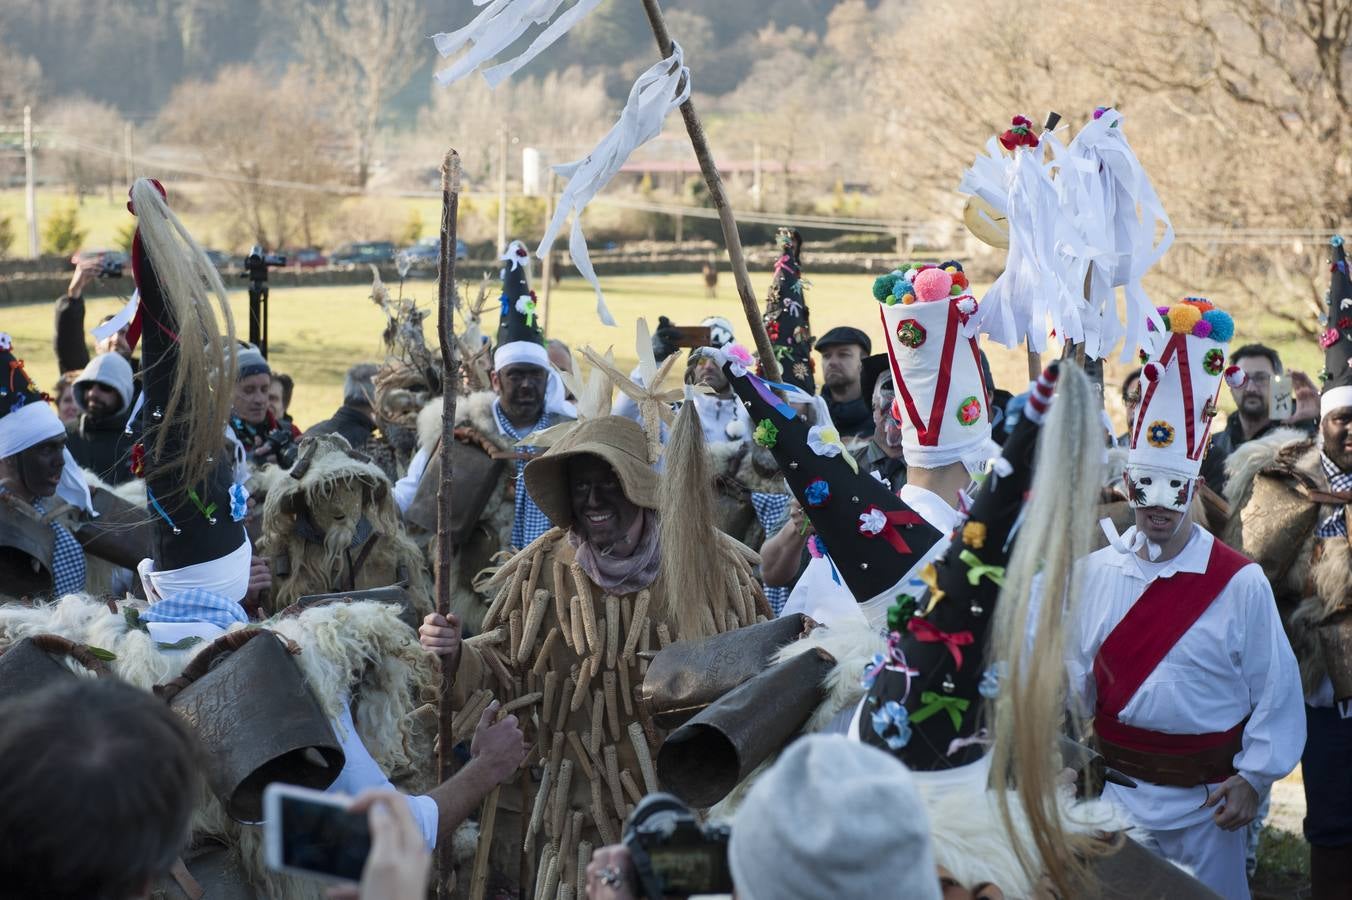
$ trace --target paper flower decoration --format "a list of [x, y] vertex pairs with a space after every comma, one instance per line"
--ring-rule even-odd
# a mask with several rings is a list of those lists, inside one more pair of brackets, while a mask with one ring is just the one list
[[1203, 368], [1208, 375], [1215, 376], [1221, 374], [1225, 367], [1225, 362], [1224, 353], [1218, 348], [1213, 348], [1208, 350], [1204, 356], [1203, 363]]
[[831, 494], [829, 484], [823, 479], [818, 478], [809, 483], [804, 491], [805, 500], [808, 506], [814, 508], [822, 507], [829, 501]]
[[1148, 425], [1147, 436], [1148, 443], [1157, 448], [1163, 448], [1173, 444], [1175, 433], [1175, 428], [1162, 420], [1158, 420]]
[[1340, 338], [1340, 332], [1335, 328], [1328, 328], [1321, 335], [1319, 341], [1321, 348], [1327, 349], [1337, 342]]
[[12, 339], [10, 335], [6, 333], [0, 333], [0, 351], [8, 352], [12, 350]]
[[905, 319], [899, 323], [896, 330], [897, 340], [899, 344], [910, 349], [916, 349], [924, 344], [927, 336], [926, 330], [916, 319]]
[[819, 456], [832, 457], [840, 455], [844, 452], [844, 447], [837, 429], [832, 425], [818, 425], [810, 428], [807, 437], [807, 442], [810, 449]]
[[777, 445], [778, 429], [770, 419], [763, 419], [757, 425], [753, 437], [755, 442], [759, 445], [768, 449], [771, 449]]
[[905, 747], [911, 739], [911, 730], [908, 712], [902, 704], [895, 700], [889, 700], [871, 714], [871, 722], [875, 734], [886, 743], [889, 749], [895, 752]]
[[886, 515], [879, 507], [872, 506], [859, 516], [859, 532], [862, 534], [875, 536], [881, 533], [887, 525], [888, 520]]
[[230, 502], [230, 514], [233, 522], [242, 522], [247, 517], [247, 501], [249, 497], [249, 492], [242, 483], [234, 483], [229, 490]]
[[976, 396], [972, 395], [961, 400], [955, 415], [959, 423], [964, 426], [971, 426], [980, 420], [983, 414], [981, 403]]
[[984, 698], [989, 700], [993, 700], [997, 698], [1000, 690], [1000, 682], [1001, 674], [996, 667], [991, 667], [984, 671], [978, 687], [979, 694]]
[[1012, 117], [1012, 127], [1001, 134], [998, 139], [1001, 145], [1008, 151], [1014, 151], [1016, 147], [1036, 148], [1039, 144], [1039, 140], [1033, 131], [1032, 122], [1022, 115]]

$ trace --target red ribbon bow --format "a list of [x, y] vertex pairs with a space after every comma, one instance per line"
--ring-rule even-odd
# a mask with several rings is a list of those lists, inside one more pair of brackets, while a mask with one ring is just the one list
[[883, 537], [888, 542], [898, 554], [909, 554], [912, 550], [897, 530], [898, 527], [922, 524], [926, 521], [918, 514], [910, 510], [898, 510], [885, 512], [876, 506], [870, 506], [864, 513], [882, 512], [888, 522], [879, 532], [873, 533], [860, 529], [860, 533], [867, 538]]
[[947, 646], [955, 661], [956, 666], [960, 669], [962, 665], [962, 653], [960, 648], [974, 643], [973, 634], [969, 631], [964, 631], [949, 633], [942, 631], [926, 619], [916, 617], [909, 620], [907, 627], [911, 634], [918, 640], [925, 643], [942, 643]]

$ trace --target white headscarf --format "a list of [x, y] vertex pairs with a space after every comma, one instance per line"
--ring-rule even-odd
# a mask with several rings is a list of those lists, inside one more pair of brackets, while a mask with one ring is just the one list
[[[38, 444], [65, 436], [66, 428], [47, 402], [35, 402], [28, 403], [0, 418], [0, 459], [14, 456]], [[89, 489], [82, 476], [80, 468], [68, 450], [63, 449], [64, 465], [56, 494], [63, 500], [95, 516]]]

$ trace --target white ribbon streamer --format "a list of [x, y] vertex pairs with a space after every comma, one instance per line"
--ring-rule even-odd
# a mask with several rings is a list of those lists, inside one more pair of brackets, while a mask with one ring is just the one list
[[1124, 555], [1136, 555], [1143, 547], [1147, 548], [1147, 553], [1151, 561], [1156, 561], [1162, 553], [1162, 547], [1149, 541], [1144, 533], [1140, 532], [1134, 525], [1127, 528], [1123, 533], [1119, 535], [1111, 518], [1106, 517], [1101, 519], [1099, 524], [1110, 546], [1118, 552]]
[[606, 186], [636, 148], [659, 135], [667, 115], [686, 101], [691, 91], [689, 71], [683, 64], [683, 50], [674, 41], [672, 55], [645, 71], [633, 85], [627, 102], [615, 126], [585, 158], [574, 162], [553, 166], [553, 170], [570, 180], [536, 253], [543, 260], [569, 213], [574, 215], [569, 240], [569, 252], [574, 265], [596, 292], [598, 317], [609, 327], [616, 324], [605, 303], [602, 291], [590, 259], [581, 223], [581, 213], [597, 193]]
[[[474, 0], [476, 6], [489, 6], [468, 24], [455, 32], [437, 34], [432, 37], [441, 56], [449, 57], [471, 42], [473, 47], [450, 66], [436, 73], [436, 80], [445, 87], [467, 76], [516, 42], [531, 26], [548, 22], [567, 0], [491, 0]], [[576, 4], [556, 19], [536, 38], [524, 52], [484, 73], [490, 85], [495, 86], [525, 65], [563, 36], [574, 25], [599, 4], [600, 0], [579, 0]]]
[[132, 295], [123, 308], [106, 321], [91, 329], [91, 333], [96, 341], [102, 341], [129, 325], [133, 319], [139, 305], [139, 292], [133, 291]]

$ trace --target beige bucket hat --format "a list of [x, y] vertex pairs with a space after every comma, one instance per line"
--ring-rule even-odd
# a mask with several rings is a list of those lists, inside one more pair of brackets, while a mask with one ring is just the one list
[[658, 505], [658, 475], [647, 461], [647, 439], [641, 427], [630, 419], [617, 416], [607, 416], [578, 422], [574, 428], [554, 443], [546, 453], [528, 463], [524, 472], [527, 491], [538, 506], [556, 526], [571, 527], [573, 519], [567, 480], [568, 459], [589, 454], [605, 460], [617, 473], [625, 496], [639, 507], [655, 510]]

